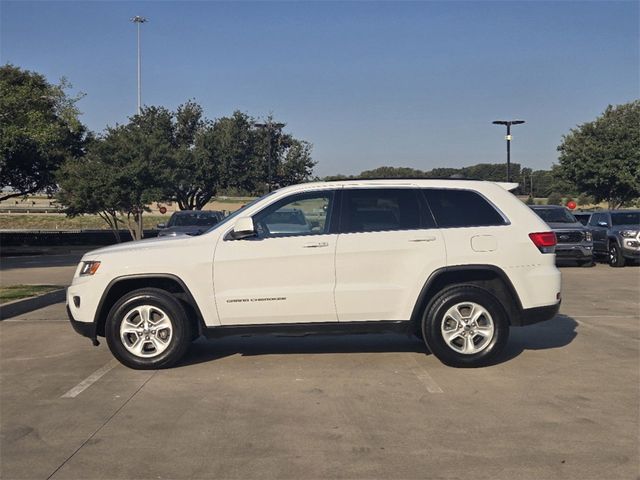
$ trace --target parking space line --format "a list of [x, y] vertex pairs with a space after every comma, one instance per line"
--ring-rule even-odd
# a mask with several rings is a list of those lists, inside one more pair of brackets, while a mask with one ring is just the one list
[[412, 373], [425, 385], [429, 393], [444, 393], [442, 389], [428, 372], [425, 367], [421, 365], [418, 361], [415, 356], [412, 356], [413, 365], [411, 368]]
[[85, 379], [72, 388], [59, 398], [75, 398], [86, 389], [119, 364], [117, 360], [114, 359], [99, 369], [94, 372]]

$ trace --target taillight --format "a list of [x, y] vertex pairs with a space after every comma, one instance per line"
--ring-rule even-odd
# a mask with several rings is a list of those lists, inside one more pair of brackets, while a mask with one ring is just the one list
[[538, 232], [534, 233], [530, 233], [529, 236], [532, 241], [539, 250], [543, 253], [554, 253], [557, 242], [556, 236], [554, 232]]

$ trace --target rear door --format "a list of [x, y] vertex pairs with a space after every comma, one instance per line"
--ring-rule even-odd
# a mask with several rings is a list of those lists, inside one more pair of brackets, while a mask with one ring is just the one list
[[445, 263], [445, 248], [441, 233], [436, 227], [418, 188], [400, 188], [346, 188], [342, 190], [341, 217], [336, 252], [336, 277], [335, 302], [339, 321], [408, 320], [420, 290], [431, 272]]

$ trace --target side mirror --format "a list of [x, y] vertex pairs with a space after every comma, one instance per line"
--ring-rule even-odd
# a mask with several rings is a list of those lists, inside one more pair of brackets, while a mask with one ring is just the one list
[[598, 226], [603, 227], [608, 227], [608, 223], [605, 221], [599, 221], [598, 224]]
[[231, 237], [237, 240], [255, 236], [256, 233], [252, 217], [240, 217], [234, 225]]
[[158, 224], [157, 225], [157, 229], [164, 229], [166, 228], [166, 224], [164, 223], [160, 223]]

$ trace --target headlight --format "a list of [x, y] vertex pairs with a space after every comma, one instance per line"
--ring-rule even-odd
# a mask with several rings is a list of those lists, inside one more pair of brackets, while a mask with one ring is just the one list
[[584, 239], [589, 242], [593, 241], [592, 240], [592, 233], [589, 231], [585, 231], [584, 234]]
[[625, 237], [626, 238], [631, 238], [635, 237], [638, 233], [638, 231], [636, 230], [624, 230], [620, 232], [621, 236]]
[[94, 275], [97, 271], [100, 266], [101, 262], [99, 261], [83, 261], [82, 264], [79, 275], [82, 276], [90, 275]]

